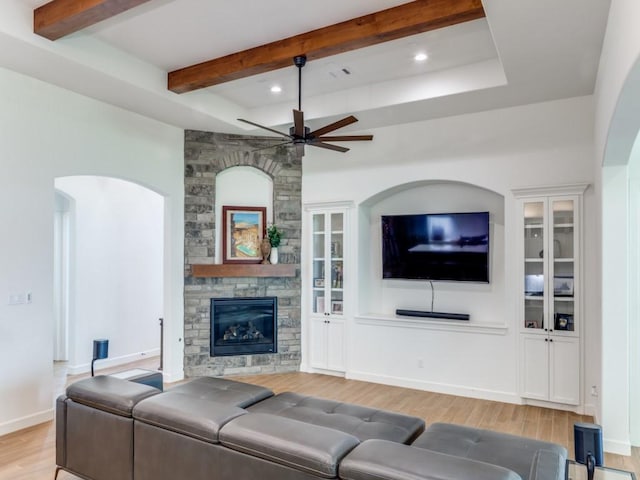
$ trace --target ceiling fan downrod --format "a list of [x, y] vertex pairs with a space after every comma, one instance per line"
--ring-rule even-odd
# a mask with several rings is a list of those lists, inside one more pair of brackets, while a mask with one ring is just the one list
[[298, 78], [298, 110], [302, 111], [301, 106], [301, 87], [302, 83], [301, 81], [302, 67], [304, 67], [306, 63], [307, 59], [306, 55], [299, 55], [294, 57], [294, 63], [297, 68], [299, 73]]

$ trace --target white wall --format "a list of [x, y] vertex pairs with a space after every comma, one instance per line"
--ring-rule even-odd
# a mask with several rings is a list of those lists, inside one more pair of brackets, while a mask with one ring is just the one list
[[[0, 68], [0, 204], [0, 224], [4, 227], [0, 239], [0, 376], [0, 435], [52, 418], [53, 401], [52, 376], [53, 341], [53, 243], [54, 181], [56, 177], [76, 175], [98, 175], [126, 179], [151, 188], [165, 197], [164, 314], [167, 323], [166, 340], [165, 373], [169, 380], [182, 377], [183, 208], [183, 132], [179, 129], [156, 122]], [[9, 294], [32, 291], [32, 304], [7, 306]]]
[[640, 3], [635, 0], [611, 0], [608, 22], [600, 62], [594, 95], [596, 107], [595, 116], [595, 136], [596, 156], [598, 163], [626, 164], [640, 123], [640, 116], [634, 113], [640, 102], [632, 92], [621, 102], [621, 94], [625, 89], [640, 89], [637, 83], [640, 66], [637, 62], [640, 56], [640, 31], [637, 27], [637, 23], [640, 18]]
[[[350, 152], [342, 154], [307, 147], [303, 165], [303, 203], [353, 200], [359, 210], [350, 229], [358, 233], [362, 219], [359, 212], [382, 192], [419, 182], [453, 181], [476, 186], [504, 198], [504, 244], [495, 243], [493, 265], [502, 270], [490, 285], [483, 287], [438, 283], [435, 290], [448, 302], [458, 293], [464, 300], [464, 311], [471, 313], [472, 320], [468, 326], [448, 327], [439, 325], [418, 328], [410, 322], [399, 322], [394, 318], [371, 318], [362, 310], [351, 323], [347, 376], [432, 390], [518, 402], [517, 298], [522, 280], [514, 277], [519, 265], [515, 255], [515, 199], [510, 190], [518, 187], [593, 182], [592, 97], [584, 97], [383, 128], [372, 131], [374, 142], [353, 143]], [[599, 294], [593, 274], [597, 266], [596, 229], [591, 220], [597, 199], [590, 188], [585, 195], [584, 277], [585, 281], [585, 342], [588, 348], [599, 341]], [[587, 385], [599, 385], [599, 357], [589, 356], [586, 361], [583, 395], [587, 411], [593, 409], [593, 400], [587, 393]], [[413, 297], [406, 290], [402, 293], [405, 299], [425, 303], [429, 290], [420, 286]], [[492, 319], [483, 295], [491, 296], [496, 302]], [[359, 257], [359, 274], [367, 274], [363, 258]], [[353, 249], [356, 253], [366, 239], [359, 238]], [[369, 304], [367, 300], [353, 298], [361, 306]], [[417, 359], [423, 359], [424, 368], [418, 367]], [[487, 324], [473, 323], [474, 317]], [[348, 287], [353, 292], [357, 286], [351, 283]]]
[[612, 0], [595, 89], [595, 163], [598, 169], [596, 184], [597, 191], [602, 197], [602, 341], [601, 345], [603, 362], [602, 370], [603, 384], [597, 417], [602, 424], [606, 450], [629, 455], [630, 450], [629, 397], [630, 386], [629, 369], [631, 358], [629, 354], [629, 284], [627, 268], [629, 261], [629, 245], [627, 237], [617, 237], [606, 229], [616, 223], [617, 219], [623, 218], [636, 222], [638, 211], [630, 211], [628, 173], [614, 168], [599, 170], [602, 165], [619, 165], [626, 168], [640, 125], [640, 30], [636, 27], [640, 14], [640, 3], [635, 0]]
[[164, 201], [162, 196], [144, 187], [118, 179], [90, 176], [56, 178], [55, 187], [74, 200], [73, 245], [70, 261], [73, 287], [69, 293], [73, 314], [70, 320], [70, 355], [68, 364], [69, 372], [73, 374], [89, 371], [92, 358], [92, 340], [102, 338], [109, 339], [109, 359], [96, 362], [96, 370], [139, 359], [143, 355], [159, 355], [160, 332], [158, 318], [163, 317], [163, 261]]
[[[604, 214], [602, 221], [602, 244], [607, 247], [602, 253], [602, 309], [603, 313], [602, 330], [603, 357], [602, 362], [602, 424], [606, 450], [629, 455], [629, 441], [629, 327], [628, 312], [629, 304], [628, 271], [629, 203], [629, 180], [626, 166], [605, 166], [602, 172], [602, 186], [603, 190], [602, 205]], [[616, 212], [614, 216], [606, 212]]]

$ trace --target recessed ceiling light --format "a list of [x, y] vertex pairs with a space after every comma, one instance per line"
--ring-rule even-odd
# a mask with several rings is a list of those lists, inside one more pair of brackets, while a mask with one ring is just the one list
[[278, 85], [275, 85], [270, 88], [271, 93], [277, 94], [282, 92], [282, 88]]
[[422, 52], [419, 52], [421, 53], [417, 53], [414, 57], [414, 60], [417, 62], [422, 62], [426, 60], [427, 60], [428, 57], [426, 53]]

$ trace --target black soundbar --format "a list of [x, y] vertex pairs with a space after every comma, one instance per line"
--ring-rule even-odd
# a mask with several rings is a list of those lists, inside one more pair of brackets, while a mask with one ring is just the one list
[[446, 319], [467, 321], [471, 318], [469, 314], [438, 312], [429, 311], [413, 310], [396, 309], [396, 315], [408, 316], [415, 317], [425, 317], [441, 319]]

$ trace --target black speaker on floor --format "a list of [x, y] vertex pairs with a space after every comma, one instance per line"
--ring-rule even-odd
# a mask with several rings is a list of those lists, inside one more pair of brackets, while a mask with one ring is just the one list
[[94, 364], [96, 360], [108, 358], [109, 339], [98, 339], [93, 341], [93, 358], [91, 364], [91, 376], [94, 376]]
[[602, 429], [599, 425], [587, 423], [576, 423], [574, 426], [574, 436], [575, 458], [576, 462], [587, 465], [588, 477], [589, 480], [593, 480], [595, 466], [603, 466], [603, 450]]

